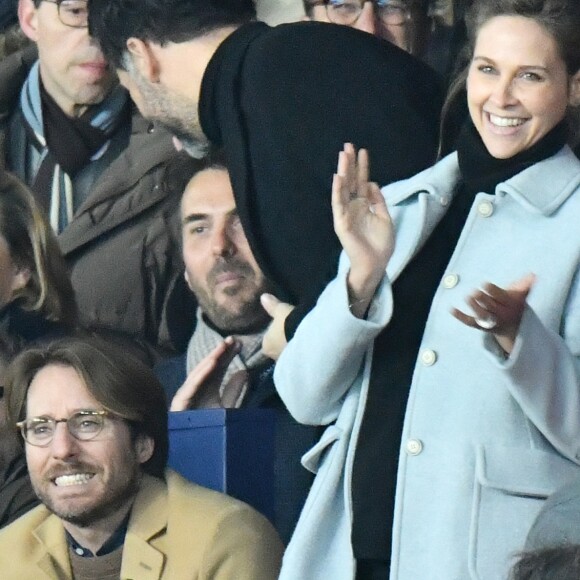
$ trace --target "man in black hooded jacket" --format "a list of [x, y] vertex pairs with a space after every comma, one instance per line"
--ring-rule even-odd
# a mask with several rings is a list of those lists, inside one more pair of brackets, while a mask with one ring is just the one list
[[255, 21], [255, 9], [252, 0], [150, 0], [145, 3], [132, 0], [89, 0], [90, 29], [145, 117], [159, 121], [172, 131], [192, 154], [201, 156], [210, 142], [225, 149], [238, 210], [255, 257], [265, 274], [277, 285], [280, 298], [299, 305], [287, 319], [285, 332], [289, 337], [335, 271], [340, 248], [332, 227], [330, 188], [338, 152], [347, 141], [371, 151], [371, 178], [382, 185], [413, 175], [435, 161], [441, 92], [434, 73], [416, 59], [389, 43], [358, 30], [324, 23], [304, 22], [271, 27]]

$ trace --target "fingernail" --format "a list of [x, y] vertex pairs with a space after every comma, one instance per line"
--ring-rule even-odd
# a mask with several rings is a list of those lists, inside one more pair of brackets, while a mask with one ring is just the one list
[[260, 296], [260, 300], [262, 304], [266, 306], [270, 304], [274, 298], [273, 294], [265, 293]]

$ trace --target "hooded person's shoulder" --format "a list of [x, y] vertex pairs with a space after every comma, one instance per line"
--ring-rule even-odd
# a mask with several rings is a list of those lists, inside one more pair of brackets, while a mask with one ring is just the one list
[[279, 92], [286, 89], [295, 92], [297, 97], [305, 97], [314, 87], [322, 94], [336, 94], [339, 90], [349, 91], [355, 100], [361, 98], [360, 107], [385, 100], [404, 103], [426, 118], [438, 120], [443, 96], [442, 83], [436, 72], [422, 61], [387, 41], [362, 31], [346, 26], [317, 22], [304, 21], [263, 28], [247, 47], [243, 69], [244, 79], [256, 87], [263, 87], [265, 82], [272, 90]]
[[352, 67], [361, 66], [367, 69], [377, 66], [395, 67], [380, 72], [394, 74], [406, 73], [406, 79], [414, 79], [418, 76], [436, 84], [440, 82], [434, 70], [419, 59], [389, 42], [376, 36], [351, 27], [312, 21], [302, 21], [282, 24], [274, 27], [264, 27], [251, 46], [253, 58], [261, 57], [264, 61], [280, 62], [284, 58], [296, 63], [305, 62], [315, 69], [321, 66], [328, 66], [329, 60], [337, 63], [342, 59], [347, 59]]

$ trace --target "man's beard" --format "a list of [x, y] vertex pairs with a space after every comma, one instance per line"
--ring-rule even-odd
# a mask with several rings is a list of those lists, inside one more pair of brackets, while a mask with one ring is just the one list
[[[214, 265], [207, 276], [206, 286], [199, 284], [194, 280], [190, 280], [193, 292], [196, 296], [201, 310], [216, 328], [226, 333], [233, 333], [244, 334], [250, 331], [253, 332], [265, 325], [269, 319], [260, 303], [260, 294], [270, 291], [266, 281], [256, 288], [253, 295], [243, 301], [235, 302], [236, 308], [228, 308], [217, 301], [213, 295], [218, 275], [226, 273], [233, 273], [239, 275], [251, 285], [255, 284], [256, 274], [248, 263], [235, 258], [223, 258]], [[246, 287], [242, 288], [235, 286], [223, 289], [223, 294], [231, 297], [234, 301], [237, 294], [245, 291]]]
[[[108, 493], [96, 504], [79, 507], [71, 506], [67, 510], [66, 506], [57, 506], [49, 494], [45, 494], [32, 480], [34, 491], [42, 503], [54, 514], [60, 519], [82, 528], [90, 527], [96, 523], [114, 514], [133, 499], [138, 492], [141, 475], [138, 466], [133, 466], [125, 479], [124, 484], [116, 487]], [[59, 472], [63, 474], [68, 473], [72, 469], [79, 473], [87, 471], [94, 472], [95, 468], [78, 462], [78, 464], [68, 464]], [[47, 480], [53, 477], [57, 473], [47, 476]]]
[[198, 103], [177, 94], [172, 93], [161, 85], [152, 85], [137, 73], [131, 71], [132, 76], [138, 87], [147, 106], [147, 117], [162, 126], [179, 139], [185, 151], [192, 157], [201, 159], [207, 155], [210, 147], [209, 141], [201, 129], [198, 112]]
[[194, 136], [190, 133], [186, 133], [181, 123], [177, 123], [173, 124], [171, 120], [169, 121], [159, 121], [159, 124], [164, 127], [178, 139], [182, 146], [184, 151], [191, 157], [197, 159], [202, 159], [207, 156], [211, 148], [211, 144], [203, 134], [200, 128], [199, 135]]

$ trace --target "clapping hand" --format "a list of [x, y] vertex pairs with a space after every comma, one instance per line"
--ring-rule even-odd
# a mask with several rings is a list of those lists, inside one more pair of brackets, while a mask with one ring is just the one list
[[528, 275], [511, 284], [505, 290], [491, 283], [484, 284], [483, 288], [472, 293], [466, 300], [475, 315], [470, 316], [458, 309], [453, 309], [451, 314], [468, 326], [493, 334], [498, 343], [508, 355], [512, 352], [519, 329], [528, 296], [535, 281], [535, 274]]
[[[232, 337], [228, 337], [203, 359], [197, 365], [188, 375], [186, 380], [173, 397], [170, 407], [170, 411], [183, 411], [197, 406], [196, 401], [210, 392], [219, 397], [219, 389], [229, 366], [234, 357], [240, 352], [241, 344]], [[233, 390], [229, 392], [224, 392], [223, 398], [220, 398], [220, 406], [226, 408], [233, 407], [239, 392]]]

